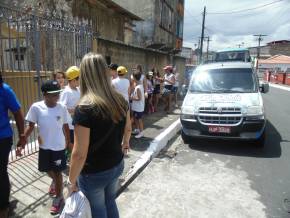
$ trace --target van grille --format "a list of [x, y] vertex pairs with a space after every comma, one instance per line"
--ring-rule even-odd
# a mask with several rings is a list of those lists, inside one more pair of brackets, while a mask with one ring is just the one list
[[200, 107], [199, 110], [198, 118], [199, 122], [205, 125], [219, 125], [234, 126], [239, 125], [242, 121], [242, 119], [241, 108], [235, 107]]

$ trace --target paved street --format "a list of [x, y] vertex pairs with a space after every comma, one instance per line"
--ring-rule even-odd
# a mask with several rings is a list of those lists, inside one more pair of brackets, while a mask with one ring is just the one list
[[280, 217], [285, 218], [290, 216], [283, 208], [283, 202], [285, 198], [290, 198], [290, 131], [289, 127], [290, 121], [290, 92], [271, 87], [271, 91], [264, 96], [268, 119], [266, 144], [264, 149], [255, 148], [245, 143], [217, 141], [213, 142], [201, 140], [196, 141], [191, 145], [184, 145], [179, 135], [172, 142], [168, 150], [160, 154], [158, 158], [154, 159], [143, 172], [118, 199], [121, 216], [126, 218], [135, 217], [216, 217]]

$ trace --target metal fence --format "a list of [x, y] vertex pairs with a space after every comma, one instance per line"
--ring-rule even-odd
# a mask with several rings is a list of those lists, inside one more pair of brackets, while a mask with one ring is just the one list
[[[69, 20], [64, 17], [58, 17], [53, 13], [34, 10], [28, 12], [24, 10], [13, 9], [0, 4], [0, 68], [5, 82], [9, 84], [14, 90], [21, 103], [25, 115], [32, 103], [42, 98], [40, 89], [42, 81], [51, 78], [54, 71], [59, 70], [65, 71], [70, 65], [79, 65], [83, 55], [92, 50], [93, 40], [96, 35], [92, 30], [87, 21], [76, 19]], [[24, 155], [28, 155], [38, 150], [37, 137], [37, 128], [29, 141]], [[10, 157], [10, 161], [15, 161], [17, 158], [12, 150]], [[11, 124], [16, 133], [15, 123], [11, 115]], [[18, 138], [14, 138], [15, 144]]]

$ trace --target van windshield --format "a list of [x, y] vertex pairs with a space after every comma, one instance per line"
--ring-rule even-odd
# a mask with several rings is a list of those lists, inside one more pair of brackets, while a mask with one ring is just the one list
[[233, 61], [237, 61], [250, 62], [250, 58], [249, 51], [226, 51], [222, 52], [217, 52], [215, 56], [215, 60], [216, 62]]
[[193, 75], [190, 84], [189, 90], [192, 92], [196, 92], [211, 93], [215, 92], [226, 93], [246, 93], [257, 92], [258, 89], [255, 76], [252, 71], [252, 70], [247, 68], [235, 69], [228, 68], [226, 69], [215, 69], [196, 71]]

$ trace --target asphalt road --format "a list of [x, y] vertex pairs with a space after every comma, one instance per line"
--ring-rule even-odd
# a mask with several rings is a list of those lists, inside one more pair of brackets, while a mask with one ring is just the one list
[[196, 141], [191, 145], [184, 145], [179, 135], [173, 140], [168, 151], [153, 160], [139, 176], [118, 199], [121, 217], [175, 217], [255, 217], [290, 217], [290, 213], [284, 209], [284, 199], [290, 198], [290, 92], [271, 87], [270, 92], [264, 95], [265, 104], [268, 120], [266, 132], [266, 144], [263, 149], [254, 147], [246, 143], [215, 141], [206, 141], [202, 140]]

